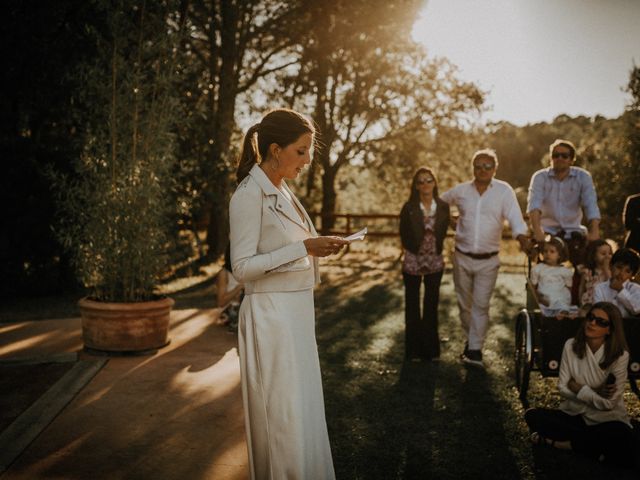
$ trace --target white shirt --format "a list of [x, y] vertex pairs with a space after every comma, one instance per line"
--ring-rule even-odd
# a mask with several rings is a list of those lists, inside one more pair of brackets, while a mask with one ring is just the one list
[[629, 317], [640, 313], [640, 285], [630, 281], [623, 282], [623, 288], [619, 292], [610, 287], [610, 281], [606, 281], [597, 284], [594, 289], [593, 302], [607, 301], [614, 304], [619, 308], [623, 317]]
[[498, 252], [505, 220], [509, 223], [514, 239], [519, 235], [525, 235], [528, 230], [524, 220], [514, 192], [508, 183], [494, 178], [481, 196], [474, 184], [473, 180], [459, 184], [441, 195], [441, 199], [451, 205], [457, 206], [460, 216], [457, 222], [456, 233], [456, 247], [465, 252], [478, 254]]
[[567, 267], [560, 265], [553, 266], [540, 262], [535, 265], [531, 270], [530, 277], [531, 281], [536, 287], [539, 293], [544, 295], [549, 303], [548, 308], [553, 309], [568, 310], [571, 303], [571, 289], [573, 278], [573, 272]]
[[[570, 415], [582, 415], [587, 425], [592, 425], [610, 421], [620, 421], [630, 425], [623, 397], [627, 375], [629, 355], [626, 351], [606, 369], [602, 370], [599, 364], [602, 360], [604, 355], [604, 343], [594, 354], [587, 345], [584, 358], [580, 359], [574, 352], [572, 347], [574, 339], [572, 338], [565, 343], [560, 366], [558, 386], [560, 395], [565, 398], [560, 405], [560, 410]], [[616, 378], [616, 389], [614, 395], [608, 399], [600, 396], [594, 390], [604, 383], [609, 373], [613, 373]], [[576, 395], [569, 389], [568, 384], [571, 378], [583, 386]]]

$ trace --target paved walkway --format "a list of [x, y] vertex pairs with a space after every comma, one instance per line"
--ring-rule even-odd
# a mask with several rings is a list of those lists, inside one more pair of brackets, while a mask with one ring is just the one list
[[[141, 357], [97, 357], [82, 353], [80, 319], [51, 320], [0, 324], [0, 362], [6, 364], [10, 359], [25, 362], [29, 359], [73, 359], [80, 368], [75, 366], [42, 397], [44, 401], [24, 413], [2, 433], [6, 443], [0, 450], [10, 448], [7, 431], [19, 437], [25, 425], [38, 435], [7, 465], [0, 465], [1, 480], [28, 479], [189, 479], [247, 479], [248, 473], [236, 338], [216, 323], [218, 310], [180, 310], [173, 312], [170, 334], [171, 343], [154, 355]], [[51, 423], [44, 418], [65, 393], [69, 397], [61, 411], [53, 414]], [[70, 394], [74, 385], [79, 386], [77, 395]]]

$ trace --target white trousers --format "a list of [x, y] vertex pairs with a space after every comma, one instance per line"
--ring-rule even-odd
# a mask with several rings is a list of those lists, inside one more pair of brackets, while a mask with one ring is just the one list
[[462, 327], [467, 339], [470, 350], [482, 350], [489, 323], [489, 310], [490, 302], [497, 278], [500, 262], [498, 255], [482, 260], [474, 259], [456, 251], [453, 256], [453, 272], [455, 288]]
[[326, 423], [320, 366], [316, 344], [313, 289], [288, 292], [255, 293], [244, 296], [239, 315], [239, 354], [250, 472], [251, 480], [334, 480], [335, 476]]

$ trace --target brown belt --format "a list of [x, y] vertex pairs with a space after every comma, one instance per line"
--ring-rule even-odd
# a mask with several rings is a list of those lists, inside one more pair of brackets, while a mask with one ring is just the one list
[[486, 253], [471, 253], [465, 252], [456, 247], [455, 250], [460, 253], [471, 258], [480, 260], [487, 259], [491, 258], [499, 253], [498, 251]]

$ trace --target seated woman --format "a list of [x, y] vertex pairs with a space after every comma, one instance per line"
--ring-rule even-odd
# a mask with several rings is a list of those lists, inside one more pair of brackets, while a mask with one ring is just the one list
[[238, 283], [232, 273], [232, 269], [230, 259], [230, 247], [226, 248], [224, 260], [225, 259], [224, 265], [217, 276], [216, 288], [217, 292], [217, 304], [218, 308], [223, 308], [220, 318], [222, 324], [227, 325], [230, 331], [237, 332], [239, 309], [244, 289], [242, 284]]
[[559, 237], [551, 237], [542, 245], [542, 261], [538, 263], [531, 269], [530, 280], [536, 290], [537, 297], [544, 315], [549, 316], [561, 314], [568, 314], [571, 310], [571, 289], [573, 278], [573, 271], [562, 264], [568, 260], [568, 252], [565, 244]]
[[597, 284], [594, 290], [594, 302], [604, 301], [611, 302], [619, 308], [623, 317], [628, 317], [640, 314], [640, 286], [632, 281], [633, 277], [637, 274], [640, 267], [640, 257], [633, 249], [623, 248], [616, 251], [611, 260], [611, 277], [609, 281], [604, 282]]
[[560, 365], [558, 387], [560, 395], [564, 398], [559, 409], [533, 408], [525, 411], [525, 419], [531, 432], [531, 441], [535, 444], [576, 451], [598, 460], [621, 466], [632, 466], [634, 459], [632, 452], [632, 431], [623, 396], [629, 358], [620, 312], [616, 306], [607, 302], [600, 302], [592, 305], [574, 338], [569, 339], [565, 344]]

